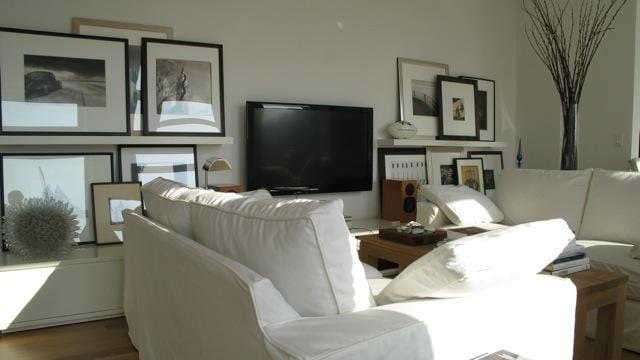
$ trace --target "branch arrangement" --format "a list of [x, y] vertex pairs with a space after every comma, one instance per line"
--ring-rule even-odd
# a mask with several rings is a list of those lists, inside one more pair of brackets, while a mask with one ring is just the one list
[[537, 56], [541, 59], [550, 72], [560, 96], [564, 112], [572, 104], [579, 103], [588, 70], [595, 55], [606, 33], [613, 29], [612, 24], [627, 0], [523, 0], [524, 9], [532, 21], [525, 29], [528, 40]]

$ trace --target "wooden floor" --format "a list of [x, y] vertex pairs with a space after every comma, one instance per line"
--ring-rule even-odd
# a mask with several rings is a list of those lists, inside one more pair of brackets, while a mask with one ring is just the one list
[[[128, 338], [126, 321], [122, 318], [107, 320], [29, 331], [0, 335], [0, 360], [38, 360], [42, 359], [51, 360], [86, 360], [90, 359], [113, 360], [131, 360], [138, 359], [138, 355]], [[621, 360], [640, 360], [640, 354], [624, 351]], [[589, 352], [591, 343], [587, 343], [587, 360], [591, 359]]]

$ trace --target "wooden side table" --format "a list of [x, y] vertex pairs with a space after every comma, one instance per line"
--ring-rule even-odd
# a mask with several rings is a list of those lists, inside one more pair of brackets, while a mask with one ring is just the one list
[[622, 348], [622, 340], [624, 320], [624, 309], [626, 298], [628, 276], [611, 272], [594, 270], [575, 273], [567, 276], [575, 285], [577, 289], [574, 347], [574, 360], [583, 360], [587, 313], [593, 309], [598, 309], [594, 359], [602, 360], [609, 359], [620, 359]]
[[409, 265], [416, 260], [435, 248], [435, 244], [428, 245], [412, 246], [382, 239], [376, 234], [370, 235], [359, 236], [360, 241], [359, 256], [361, 261], [377, 268], [379, 259], [381, 259], [395, 263], [399, 265], [399, 271], [403, 270]]

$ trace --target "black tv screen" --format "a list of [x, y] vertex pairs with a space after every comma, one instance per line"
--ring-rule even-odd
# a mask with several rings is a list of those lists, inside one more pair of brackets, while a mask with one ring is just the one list
[[368, 191], [372, 189], [372, 148], [373, 108], [262, 102], [247, 102], [247, 186], [249, 190], [263, 188], [269, 190], [273, 195], [303, 193], [320, 193], [358, 191]]

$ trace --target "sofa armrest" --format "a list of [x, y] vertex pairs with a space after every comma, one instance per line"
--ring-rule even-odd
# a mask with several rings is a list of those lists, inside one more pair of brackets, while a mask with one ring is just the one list
[[328, 317], [304, 318], [265, 327], [265, 333], [273, 358], [320, 359], [346, 359], [353, 358], [384, 359], [389, 357], [407, 359], [469, 359], [488, 352], [505, 349], [533, 359], [571, 359], [573, 351], [574, 322], [576, 291], [570, 280], [547, 276], [537, 275], [522, 281], [464, 298], [440, 299], [427, 299], [391, 304], [353, 313]]

